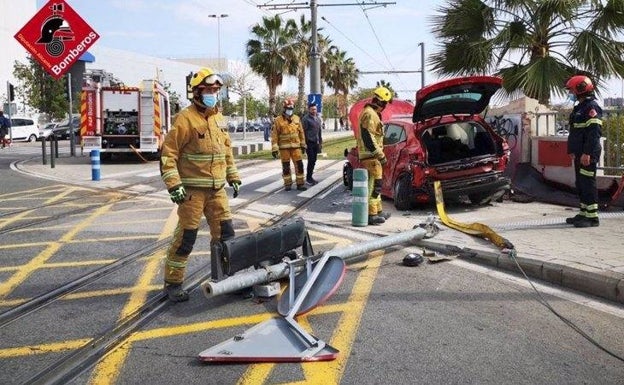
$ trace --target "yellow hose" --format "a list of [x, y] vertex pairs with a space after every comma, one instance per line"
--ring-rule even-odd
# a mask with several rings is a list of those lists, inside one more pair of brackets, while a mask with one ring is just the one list
[[467, 234], [477, 236], [481, 238], [489, 240], [501, 249], [514, 249], [514, 245], [508, 240], [502, 237], [486, 225], [479, 223], [462, 223], [454, 220], [446, 215], [445, 210], [442, 189], [440, 181], [435, 181], [434, 185], [436, 204], [438, 214], [442, 222], [447, 226]]

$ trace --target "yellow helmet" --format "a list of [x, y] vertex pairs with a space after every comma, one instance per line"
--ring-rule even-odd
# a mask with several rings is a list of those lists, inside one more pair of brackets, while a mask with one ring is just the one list
[[377, 87], [373, 92], [374, 96], [378, 99], [383, 102], [391, 102], [393, 96], [391, 91], [385, 87]]
[[217, 73], [216, 75], [211, 68], [206, 67], [202, 68], [193, 75], [190, 80], [190, 85], [193, 90], [198, 87], [203, 86], [208, 86], [212, 85], [217, 84], [222, 87], [223, 81], [221, 77]]

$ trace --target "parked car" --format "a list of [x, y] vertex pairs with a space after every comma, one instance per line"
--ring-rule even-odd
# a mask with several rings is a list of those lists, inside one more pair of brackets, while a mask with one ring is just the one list
[[[491, 97], [501, 86], [502, 78], [488, 76], [477, 76], [451, 79], [427, 86], [418, 91], [412, 116], [395, 117], [384, 122], [384, 152], [388, 161], [383, 169], [382, 196], [393, 199], [397, 210], [406, 210], [433, 201], [435, 196], [433, 186], [435, 180], [441, 181], [445, 198], [458, 198], [465, 195], [474, 204], [482, 205], [500, 197], [510, 188], [510, 180], [504, 173], [509, 160], [509, 149], [506, 142], [480, 115], [488, 105]], [[351, 190], [353, 183], [353, 169], [362, 167], [358, 157], [358, 149], [345, 150], [346, 162], [343, 168], [343, 182]]]
[[13, 141], [27, 141], [32, 142], [36, 141], [39, 135], [39, 127], [37, 123], [31, 118], [18, 116], [11, 116], [11, 135]]
[[39, 129], [39, 140], [46, 140], [49, 136], [53, 134], [53, 129], [57, 127], [60, 123], [47, 123], [44, 127]]
[[[53, 133], [57, 139], [70, 139], [70, 126], [67, 120], [58, 125], [53, 129]], [[74, 132], [75, 137], [79, 137], [80, 123], [80, 116], [73, 116], [71, 125]]]

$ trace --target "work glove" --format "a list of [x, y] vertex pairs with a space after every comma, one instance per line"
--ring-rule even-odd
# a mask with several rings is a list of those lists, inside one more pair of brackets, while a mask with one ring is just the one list
[[277, 151], [272, 151], [273, 160], [274, 159], [278, 159], [279, 152]]
[[170, 197], [173, 203], [179, 204], [183, 203], [186, 197], [186, 193], [185, 189], [182, 185], [178, 185], [169, 189], [168, 190]]
[[384, 155], [383, 157], [379, 159], [381, 166], [383, 166], [387, 163], [387, 159]]
[[233, 198], [237, 198], [237, 197], [239, 194], [240, 185], [242, 184], [241, 181], [234, 181], [230, 183], [230, 185], [233, 189]]

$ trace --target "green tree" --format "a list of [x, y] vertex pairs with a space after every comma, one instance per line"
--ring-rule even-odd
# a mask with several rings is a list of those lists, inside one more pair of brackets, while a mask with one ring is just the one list
[[299, 23], [296, 27], [297, 29], [290, 56], [289, 74], [297, 76], [298, 88], [298, 93], [297, 104], [302, 110], [306, 108], [307, 100], [305, 90], [306, 70], [310, 64], [310, 54], [312, 46], [311, 36], [312, 28], [311, 21], [306, 21], [305, 16], [301, 15]]
[[[63, 78], [56, 80], [49, 75], [43, 68], [33, 57], [29, 55], [27, 64], [16, 61], [14, 63], [13, 74], [18, 82], [16, 89], [16, 93], [22, 95], [26, 103], [40, 112], [46, 114], [53, 119], [59, 119], [66, 118], [69, 105]], [[77, 103], [79, 103], [79, 97], [74, 97]]]
[[584, 72], [592, 77], [599, 87], [611, 76], [624, 77], [624, 43], [615, 39], [624, 32], [624, 3], [620, 0], [457, 0], [450, 0], [438, 10], [440, 14], [432, 18], [432, 30], [443, 48], [429, 57], [428, 61], [436, 71], [443, 75], [464, 75], [496, 73], [504, 78], [503, 87], [510, 94], [524, 93], [546, 105], [550, 104], [551, 94], [562, 96], [566, 93], [562, 86], [567, 78], [576, 73]]
[[171, 88], [171, 83], [169, 82], [163, 82], [163, 87], [165, 91], [169, 94], [169, 104], [170, 116], [174, 116], [178, 111], [175, 110], [177, 109], [181, 109], [181, 97], [176, 91], [172, 91]]
[[263, 17], [261, 23], [253, 26], [251, 31], [255, 38], [247, 41], [246, 48], [246, 52], [249, 64], [253, 71], [265, 79], [269, 92], [269, 108], [272, 114], [276, 112], [276, 93], [277, 87], [281, 85], [285, 74], [288, 74], [289, 66], [289, 58], [292, 57], [293, 44], [297, 33], [297, 27], [293, 20], [284, 21], [278, 14], [273, 17]]
[[338, 110], [341, 116], [345, 116], [348, 114], [347, 107], [348, 96], [351, 89], [357, 86], [357, 82], [359, 74], [353, 58], [347, 57], [347, 53], [334, 46], [328, 50], [326, 57], [327, 61], [325, 71], [327, 85], [333, 89], [338, 103]]

